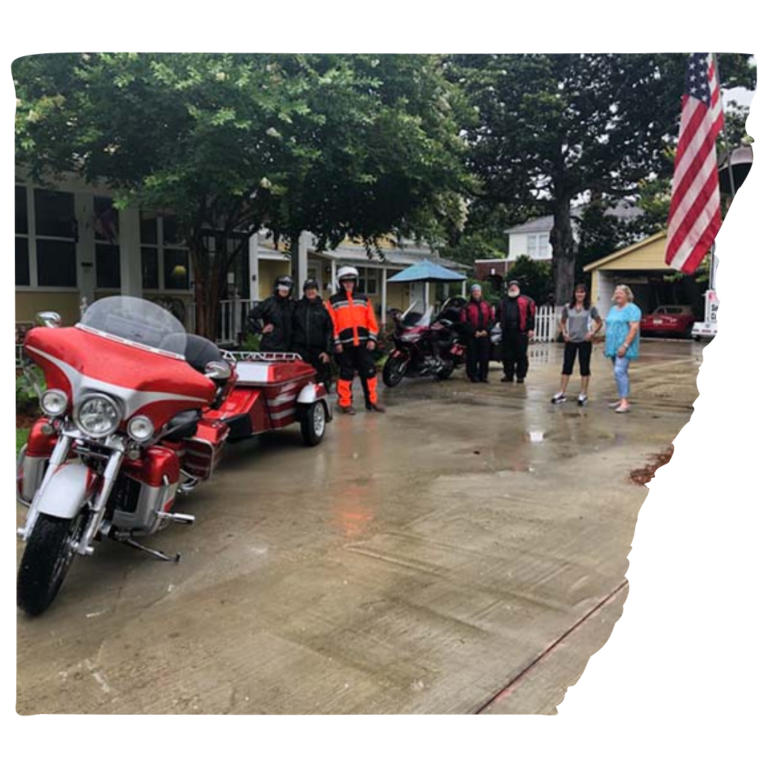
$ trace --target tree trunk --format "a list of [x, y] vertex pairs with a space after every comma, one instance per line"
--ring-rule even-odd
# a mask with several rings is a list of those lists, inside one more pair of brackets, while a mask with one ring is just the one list
[[194, 294], [195, 298], [195, 311], [196, 333], [213, 341], [216, 340], [217, 315], [220, 302], [220, 268], [221, 254], [217, 253], [215, 259], [211, 260], [206, 250], [202, 246], [202, 237], [191, 237], [190, 256], [195, 284]]
[[558, 307], [570, 302], [574, 286], [575, 274], [575, 244], [571, 222], [570, 199], [564, 195], [555, 201], [554, 214], [554, 224], [550, 234], [550, 242], [553, 252], [553, 274], [555, 285], [555, 300]]

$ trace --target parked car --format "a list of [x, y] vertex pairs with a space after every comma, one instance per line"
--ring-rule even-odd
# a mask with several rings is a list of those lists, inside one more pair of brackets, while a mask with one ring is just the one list
[[693, 309], [690, 305], [665, 305], [657, 307], [652, 313], [642, 317], [640, 325], [641, 334], [648, 335], [648, 334], [669, 336], [679, 336], [690, 337], [692, 327], [695, 321]]

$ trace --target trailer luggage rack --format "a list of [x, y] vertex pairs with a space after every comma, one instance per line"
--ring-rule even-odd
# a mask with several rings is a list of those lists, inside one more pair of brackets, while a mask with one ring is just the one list
[[222, 357], [226, 360], [236, 363], [241, 362], [295, 362], [302, 361], [301, 357], [298, 353], [288, 352], [271, 352], [249, 351], [226, 351], [222, 350]]

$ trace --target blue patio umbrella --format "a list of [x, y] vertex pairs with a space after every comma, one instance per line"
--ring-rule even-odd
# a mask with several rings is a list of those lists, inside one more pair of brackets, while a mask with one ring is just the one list
[[438, 282], [460, 282], [466, 280], [466, 276], [462, 274], [446, 268], [427, 260], [425, 260], [408, 267], [387, 280], [388, 283], [405, 282], [419, 282], [423, 283]]
[[425, 308], [429, 305], [429, 298], [428, 283], [462, 282], [467, 279], [465, 275], [443, 267], [428, 260], [424, 260], [408, 267], [387, 280], [387, 283], [423, 283], [424, 293], [423, 299]]

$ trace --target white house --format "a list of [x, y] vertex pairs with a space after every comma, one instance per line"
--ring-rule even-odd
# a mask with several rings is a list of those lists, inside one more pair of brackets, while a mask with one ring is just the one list
[[[503, 259], [484, 259], [475, 261], [476, 269], [475, 273], [478, 278], [485, 279], [494, 275], [504, 275], [519, 256], [524, 255], [534, 260], [545, 261], [552, 259], [552, 248], [549, 240], [551, 231], [554, 225], [554, 216], [549, 215], [536, 218], [505, 230], [507, 237], [507, 257]], [[622, 219], [634, 219], [643, 211], [628, 202], [623, 202], [618, 205], [607, 209], [605, 214]], [[573, 206], [571, 211], [574, 239], [577, 245], [579, 241], [579, 219], [585, 205]]]

